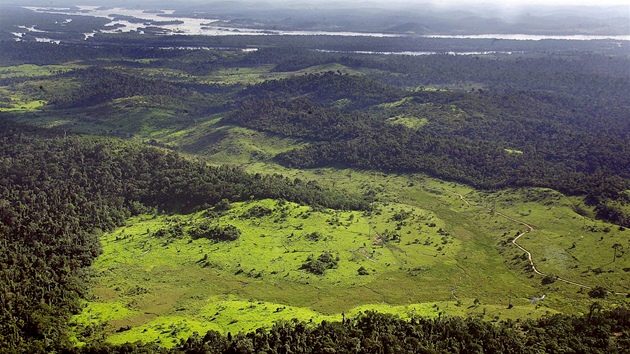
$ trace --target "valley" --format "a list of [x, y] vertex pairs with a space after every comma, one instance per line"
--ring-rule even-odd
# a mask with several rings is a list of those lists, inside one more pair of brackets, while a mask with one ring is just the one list
[[[520, 339], [501, 343], [521, 348], [537, 334], [535, 327], [555, 326], [563, 321], [609, 321], [606, 329], [592, 335], [612, 353], [629, 341], [624, 321], [630, 290], [630, 81], [627, 39], [521, 41], [512, 39], [294, 35], [188, 36], [104, 32], [78, 42], [69, 31], [60, 44], [0, 40], [0, 251], [0, 300], [6, 310], [0, 317], [0, 340], [10, 344], [7, 351], [45, 352], [59, 349], [89, 352], [107, 347], [178, 353], [213, 344], [235, 347], [264, 337], [298, 330], [330, 343], [316, 331], [366, 333], [418, 325], [448, 337], [450, 325], [491, 333], [483, 348], [495, 348], [499, 332]], [[558, 336], [541, 339], [539, 349], [550, 351]], [[374, 343], [361, 337], [364, 352]], [[444, 344], [434, 344], [443, 352], [453, 352]], [[370, 321], [392, 324], [373, 327]]]

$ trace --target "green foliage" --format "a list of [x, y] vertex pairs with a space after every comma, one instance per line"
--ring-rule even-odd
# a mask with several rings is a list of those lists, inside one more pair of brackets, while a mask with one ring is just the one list
[[174, 224], [176, 225], [170, 225], [166, 228], [162, 228], [153, 233], [153, 236], [159, 238], [168, 238], [166, 239], [175, 238], [180, 238], [184, 236], [184, 232], [182, 226], [178, 224]]
[[323, 235], [319, 232], [315, 231], [307, 234], [304, 236], [306, 239], [314, 242], [317, 242], [323, 239], [324, 239], [324, 235]]
[[403, 210], [400, 210], [393, 215], [392, 220], [399, 222], [401, 222], [408, 219], [412, 214], [411, 212]]
[[271, 215], [274, 212], [271, 208], [263, 206], [258, 205], [254, 205], [244, 213], [243, 212], [243, 217], [246, 218], [259, 218]]
[[357, 271], [358, 275], [369, 275], [370, 273], [364, 266], [360, 266], [362, 267], [359, 267]]
[[262, 131], [267, 131], [283, 135], [320, 140], [335, 139], [354, 139], [367, 129], [366, 122], [370, 118], [361, 114], [346, 114], [337, 109], [331, 109], [307, 99], [297, 99], [288, 101], [280, 100], [267, 100], [263, 101], [257, 100], [244, 103], [226, 119], [226, 121]]
[[229, 200], [224, 198], [225, 199], [223, 199], [214, 205], [213, 210], [220, 212], [224, 212], [228, 210], [230, 210], [231, 206]]
[[163, 95], [167, 96], [177, 94], [186, 95], [186, 92], [181, 90], [166, 82], [157, 80], [149, 80], [108, 70], [95, 67], [82, 70], [77, 70], [61, 75], [74, 77], [82, 82], [81, 88], [69, 95], [67, 94], [57, 96], [51, 100], [51, 104], [66, 108], [71, 107], [82, 107], [95, 105], [119, 98], [141, 95]]
[[[537, 320], [509, 321], [494, 324], [478, 318], [442, 317], [432, 319], [413, 317], [407, 321], [395, 316], [368, 311], [339, 322], [322, 321], [318, 324], [311, 324], [295, 320], [278, 322], [270, 328], [224, 336], [216, 331], [209, 331], [203, 336], [196, 333], [168, 352], [173, 353], [194, 353], [198, 352], [215, 353], [257, 353], [263, 351], [270, 353], [284, 353], [288, 351], [306, 353], [341, 352], [374, 353], [391, 351], [409, 353], [442, 353], [499, 352], [521, 353], [567, 351], [590, 353], [624, 353], [630, 343], [627, 332], [630, 328], [630, 312], [625, 306], [607, 311], [595, 312], [590, 315], [577, 317], [564, 315], [547, 316]], [[136, 349], [142, 352], [154, 352], [155, 347], [139, 345]], [[119, 352], [131, 350], [131, 344], [113, 347]], [[86, 348], [86, 353], [94, 348]]]
[[312, 255], [309, 255], [306, 260], [302, 265], [301, 268], [313, 274], [318, 275], [323, 275], [327, 269], [332, 269], [337, 268], [339, 260], [339, 256], [335, 256], [332, 252], [325, 251], [316, 258]]
[[542, 279], [541, 283], [544, 285], [548, 285], [554, 283], [556, 280], [556, 276], [549, 274]]
[[343, 107], [346, 109], [359, 108], [400, 99], [404, 93], [401, 89], [391, 86], [386, 86], [379, 82], [363, 76], [348, 75], [329, 71], [324, 73], [303, 75], [281, 80], [268, 81], [251, 86], [244, 90], [241, 95], [258, 99], [266, 96], [274, 99], [285, 100], [292, 97], [308, 95], [311, 101], [330, 104], [343, 99], [349, 100], [350, 104]]
[[209, 223], [202, 223], [204, 224], [197, 225], [192, 228], [188, 230], [188, 232], [193, 240], [203, 238], [216, 241], [233, 241], [237, 240], [241, 233], [239, 229], [232, 225], [226, 225], [222, 226], [218, 225], [213, 225]]
[[596, 286], [588, 291], [588, 293], [589, 297], [594, 298], [601, 298], [601, 299], [605, 298], [608, 293], [608, 289], [607, 291], [604, 287], [598, 286]]

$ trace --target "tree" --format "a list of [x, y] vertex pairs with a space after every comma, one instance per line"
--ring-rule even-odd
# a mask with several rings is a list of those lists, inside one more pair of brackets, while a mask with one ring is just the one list
[[557, 277], [551, 274], [549, 274], [542, 279], [542, 283], [543, 285], [547, 285], [551, 284], [555, 282]]
[[605, 298], [607, 294], [608, 291], [604, 288], [600, 286], [596, 286], [589, 291], [588, 292], [589, 297], [594, 298]]
[[623, 252], [623, 246], [621, 244], [617, 243], [615, 243], [612, 247], [614, 251], [613, 258], [613, 262], [615, 262], [617, 256], [617, 252]]
[[358, 275], [368, 275], [370, 274], [368, 270], [363, 266], [362, 265], [359, 269], [358, 267], [357, 273], [358, 271]]

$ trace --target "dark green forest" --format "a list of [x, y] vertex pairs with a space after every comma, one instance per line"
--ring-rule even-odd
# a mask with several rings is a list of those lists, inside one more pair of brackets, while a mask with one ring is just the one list
[[[559, 93], [537, 90], [498, 92], [479, 90], [464, 92], [422, 90], [405, 94], [395, 87], [390, 89], [377, 83], [331, 72], [260, 84], [242, 91], [246, 97], [270, 97], [245, 102], [227, 118], [230, 122], [263, 131], [313, 140], [312, 145], [277, 155], [278, 161], [291, 167], [308, 168], [343, 165], [363, 169], [376, 169], [391, 172], [427, 172], [441, 178], [463, 182], [484, 189], [502, 188], [510, 186], [539, 186], [550, 187], [570, 194], [587, 195], [590, 203], [597, 206], [600, 216], [625, 226], [630, 226], [629, 216], [610, 208], [609, 200], [630, 204], [626, 190], [630, 188], [630, 151], [627, 144], [630, 130], [630, 118], [626, 104], [610, 95], [605, 98], [590, 97], [586, 101], [565, 92]], [[420, 129], [388, 124], [388, 118], [400, 115], [427, 117], [428, 123]], [[374, 102], [391, 102], [397, 100], [401, 102], [393, 107], [372, 104]], [[343, 98], [351, 102], [339, 110], [334, 103]], [[297, 92], [300, 98], [289, 99], [290, 92]], [[356, 95], [358, 86], [365, 88], [362, 95]], [[351, 107], [368, 107], [359, 110]], [[517, 149], [519, 154], [509, 153]]]

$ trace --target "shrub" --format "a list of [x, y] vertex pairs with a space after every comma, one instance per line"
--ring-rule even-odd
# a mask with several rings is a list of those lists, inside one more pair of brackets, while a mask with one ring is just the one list
[[232, 225], [221, 226], [217, 225], [201, 224], [190, 229], [189, 233], [192, 239], [204, 238], [216, 241], [232, 241], [237, 240], [241, 233], [239, 229]]
[[255, 205], [246, 211], [242, 216], [244, 218], [254, 218], [252, 217], [258, 218], [270, 215], [273, 213], [273, 210], [267, 207]]
[[323, 235], [321, 233], [317, 232], [313, 232], [306, 235], [305, 234], [305, 238], [311, 241], [316, 242], [322, 239], [323, 239]]
[[550, 274], [546, 276], [542, 279], [542, 284], [544, 285], [548, 285], [554, 283], [556, 280], [556, 276]]
[[593, 298], [601, 299], [605, 298], [608, 291], [600, 286], [597, 286], [592, 289], [588, 291], [588, 296], [592, 297]]
[[588, 293], [589, 297], [594, 298], [605, 298], [607, 294], [607, 290], [604, 288], [600, 286], [597, 286], [588, 291]]
[[339, 258], [338, 256], [334, 256], [331, 252], [327, 251], [316, 258], [312, 255], [308, 256], [305, 262], [300, 269], [303, 269], [313, 274], [319, 275], [323, 275], [327, 269], [337, 268], [338, 264]]

